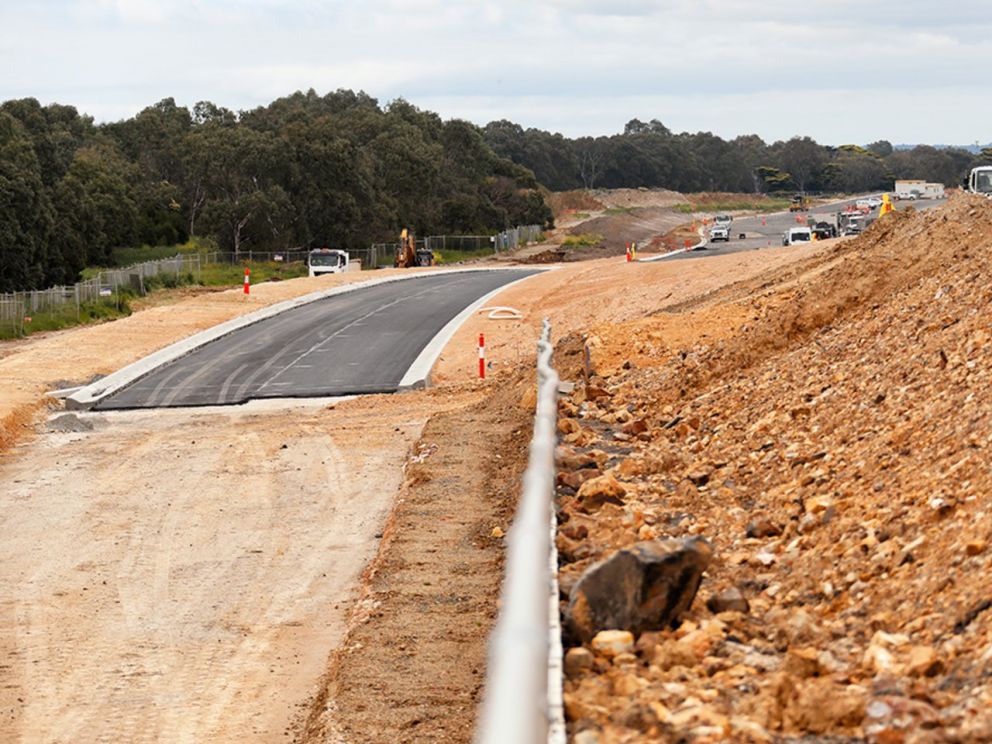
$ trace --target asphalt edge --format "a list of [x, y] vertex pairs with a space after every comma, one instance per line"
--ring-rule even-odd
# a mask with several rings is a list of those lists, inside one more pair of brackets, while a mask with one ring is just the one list
[[[397, 388], [397, 392], [422, 389], [430, 386], [430, 375], [442, 351], [464, 322], [493, 298], [505, 290], [539, 274], [533, 273], [500, 286], [470, 304], [448, 322], [427, 344], [405, 373]], [[552, 270], [558, 266], [542, 267], [546, 271]]]
[[305, 305], [334, 296], [348, 293], [383, 284], [445, 274], [490, 271], [548, 270], [543, 267], [477, 267], [428, 271], [405, 275], [377, 278], [316, 291], [248, 313], [203, 330], [152, 353], [74, 392], [65, 398], [65, 405], [67, 410], [87, 410], [98, 404], [102, 399], [118, 391], [163, 365], [175, 361], [203, 346], [238, 330]]

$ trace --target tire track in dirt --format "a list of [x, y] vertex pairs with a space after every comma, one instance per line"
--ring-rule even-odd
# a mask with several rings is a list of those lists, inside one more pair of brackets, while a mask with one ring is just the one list
[[248, 410], [150, 413], [94, 417], [98, 429], [87, 434], [44, 434], [0, 459], [0, 524], [8, 538], [0, 548], [0, 741], [243, 741], [281, 738], [307, 698], [344, 630], [344, 616], [400, 483], [403, 458], [434, 406], [413, 395], [340, 405], [332, 412], [315, 406], [253, 413]]

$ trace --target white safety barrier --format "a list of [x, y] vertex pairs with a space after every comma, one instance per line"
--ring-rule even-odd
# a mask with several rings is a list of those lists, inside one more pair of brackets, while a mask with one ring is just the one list
[[516, 516], [508, 536], [505, 579], [502, 590], [500, 615], [490, 641], [486, 687], [475, 741], [479, 744], [565, 744], [565, 734], [562, 702], [561, 645], [558, 610], [557, 561], [554, 542], [555, 520], [553, 508], [557, 405], [559, 378], [551, 363], [550, 323], [545, 318], [537, 358], [538, 396], [528, 466], [523, 478], [523, 489]]

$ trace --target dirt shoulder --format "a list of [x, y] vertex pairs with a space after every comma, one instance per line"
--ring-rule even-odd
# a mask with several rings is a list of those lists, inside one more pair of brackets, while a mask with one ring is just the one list
[[0, 456], [0, 598], [0, 741], [133, 741], [271, 741], [283, 738], [324, 671], [328, 652], [343, 636], [362, 572], [373, 556], [402, 481], [402, 466], [430, 414], [461, 403], [456, 395], [440, 400], [425, 394], [365, 398], [329, 407], [325, 404], [92, 414], [53, 421], [54, 431], [42, 432]]
[[512, 383], [503, 384], [472, 405], [432, 417], [406, 465], [404, 484], [377, 557], [367, 573], [366, 591], [346, 640], [333, 654], [323, 692], [312, 703], [309, 724], [300, 740], [307, 742], [470, 742], [486, 668], [486, 644], [495, 616], [503, 563], [503, 535], [512, 520], [519, 483], [524, 468], [531, 421], [529, 375], [518, 374]]
[[[626, 263], [622, 257], [570, 264], [524, 281], [500, 293], [492, 304], [515, 308], [523, 314], [523, 320], [492, 320], [484, 309], [474, 314], [457, 332], [440, 357], [431, 377], [439, 384], [471, 381], [477, 377], [478, 335], [485, 333], [487, 358], [491, 364], [490, 373], [495, 376], [519, 363], [527, 363], [533, 356], [543, 317], [550, 319], [555, 338], [578, 332], [599, 333], [599, 329], [654, 315], [691, 301], [698, 302], [719, 289], [734, 286], [759, 286], [766, 281], [758, 277], [825, 254], [825, 247], [794, 246], [668, 262]], [[684, 319], [678, 322], [691, 327], [692, 319]]]

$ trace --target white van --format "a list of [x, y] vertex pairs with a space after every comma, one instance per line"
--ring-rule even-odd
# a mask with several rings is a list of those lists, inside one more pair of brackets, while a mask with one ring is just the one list
[[310, 250], [308, 257], [309, 277], [332, 273], [342, 273], [348, 270], [349, 260], [348, 252], [342, 250], [325, 248]]
[[808, 227], [793, 227], [786, 231], [783, 236], [782, 246], [789, 246], [804, 243], [808, 243], [812, 241], [812, 230]]

